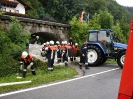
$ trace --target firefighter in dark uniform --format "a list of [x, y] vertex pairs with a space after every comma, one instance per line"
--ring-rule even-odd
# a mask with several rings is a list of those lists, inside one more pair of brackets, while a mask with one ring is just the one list
[[36, 37], [33, 42], [33, 44], [41, 44], [39, 37], [40, 36], [36, 36]]
[[68, 44], [69, 42], [71, 46], [75, 44], [73, 39], [72, 38], [71, 36], [68, 41]]
[[85, 40], [83, 44], [80, 48], [80, 59], [79, 66], [81, 70], [82, 68], [82, 63], [86, 64], [85, 65], [85, 69], [89, 69], [88, 64], [87, 50], [87, 40]]
[[59, 41], [56, 41], [57, 46], [56, 44], [57, 50], [57, 62], [60, 63], [61, 61], [61, 46]]
[[[23, 69], [22, 75], [24, 79], [26, 76], [27, 70], [28, 68], [31, 69], [32, 74], [33, 74], [35, 77], [36, 73], [34, 69], [34, 60], [32, 55], [27, 53], [26, 51], [22, 52], [21, 61], [20, 60], [21, 66], [21, 67], [19, 68]], [[25, 66], [22, 68], [23, 64]]]
[[44, 49], [47, 51], [48, 67], [48, 70], [51, 70], [49, 71], [53, 70], [54, 65], [53, 67], [55, 56], [56, 47], [54, 45], [54, 41], [50, 41], [49, 43], [50, 45]]
[[62, 49], [62, 55], [63, 61], [65, 64], [65, 66], [68, 66], [68, 50], [72, 47], [67, 45], [67, 41], [63, 41], [64, 46], [63, 44]]
[[[78, 43], [75, 43], [75, 45], [73, 45], [73, 49], [78, 53], [77, 51], [79, 50], [78, 45]], [[74, 55], [73, 60], [76, 60], [76, 57]]]
[[44, 49], [47, 47], [46, 43], [43, 43], [43, 46], [41, 52], [41, 56], [45, 58], [43, 59], [46, 60], [47, 51]]

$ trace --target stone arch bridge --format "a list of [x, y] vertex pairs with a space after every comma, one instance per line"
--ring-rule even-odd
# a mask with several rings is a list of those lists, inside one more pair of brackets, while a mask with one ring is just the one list
[[[57, 40], [61, 41], [64, 40], [68, 40], [68, 30], [70, 27], [70, 25], [68, 24], [59, 23], [55, 22], [47, 21], [36, 19], [28, 18], [20, 17], [16, 17], [20, 22], [22, 25], [24, 29], [25, 27], [26, 32], [32, 35], [35, 35], [40, 36], [40, 40], [41, 39], [45, 42], [51, 40], [57, 41]], [[4, 15], [0, 17], [0, 23], [3, 27], [4, 25], [4, 28], [8, 30], [11, 22], [11, 16], [7, 15]]]

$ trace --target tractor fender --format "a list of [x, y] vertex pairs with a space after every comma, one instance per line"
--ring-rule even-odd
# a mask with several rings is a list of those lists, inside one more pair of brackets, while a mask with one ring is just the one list
[[88, 42], [87, 45], [94, 45], [100, 48], [103, 53], [106, 54], [106, 53], [103, 47], [100, 43], [96, 42]]

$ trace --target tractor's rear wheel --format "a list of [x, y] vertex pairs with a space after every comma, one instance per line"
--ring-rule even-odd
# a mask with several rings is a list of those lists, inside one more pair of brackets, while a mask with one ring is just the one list
[[100, 65], [100, 63], [102, 59], [102, 52], [99, 47], [98, 47], [94, 45], [88, 45], [88, 55], [87, 53], [88, 59], [88, 65], [91, 66], [96, 66]]
[[120, 67], [123, 68], [125, 57], [125, 52], [121, 52], [118, 56], [117, 58], [117, 62]]

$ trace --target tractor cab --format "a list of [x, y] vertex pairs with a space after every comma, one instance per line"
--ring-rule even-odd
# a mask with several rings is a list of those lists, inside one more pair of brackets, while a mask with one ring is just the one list
[[113, 46], [113, 42], [114, 38], [113, 33], [111, 30], [89, 30], [88, 33], [89, 33], [89, 37], [88, 42], [95, 44], [94, 43], [97, 45], [97, 43], [99, 47], [100, 46], [103, 48], [104, 52], [104, 53], [109, 54], [111, 53], [113, 49], [112, 50]]
[[88, 30], [88, 44], [87, 42], [88, 50], [88, 64], [94, 66], [102, 64], [105, 62], [106, 62], [106, 60], [110, 58], [113, 59], [117, 60], [118, 65], [121, 67], [123, 67], [125, 55], [126, 48], [127, 46], [126, 44], [118, 43], [119, 40], [115, 33], [112, 30], [108, 29], [103, 29], [99, 30]]

